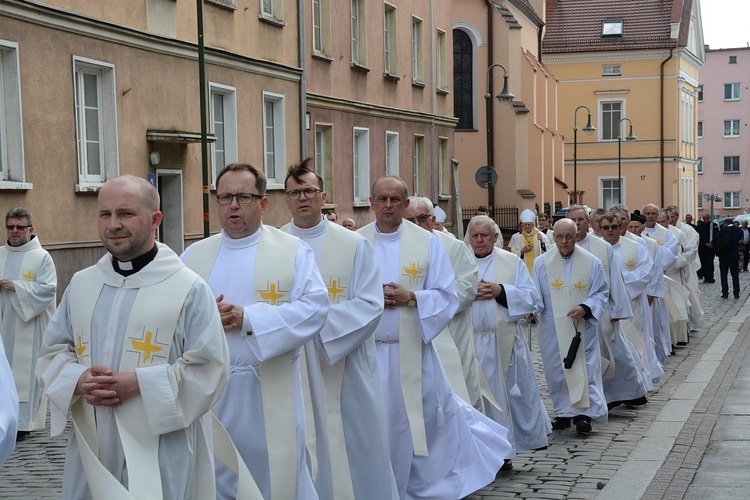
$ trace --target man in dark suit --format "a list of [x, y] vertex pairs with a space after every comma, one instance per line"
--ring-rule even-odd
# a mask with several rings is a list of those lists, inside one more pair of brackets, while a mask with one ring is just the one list
[[741, 241], [741, 248], [743, 256], [742, 263], [742, 272], [747, 272], [748, 268], [748, 262], [750, 254], [750, 229], [748, 226], [748, 221], [744, 220], [746, 221], [742, 221], [740, 229], [743, 233], [743, 238]]
[[727, 272], [730, 272], [732, 277], [734, 298], [739, 298], [740, 291], [739, 282], [739, 244], [742, 240], [743, 236], [742, 230], [738, 227], [734, 226], [732, 219], [726, 219], [722, 228], [714, 237], [711, 243], [714, 248], [719, 259], [721, 284], [722, 288], [722, 298], [728, 298], [728, 283]]
[[[713, 249], [710, 245], [712, 237], [718, 233], [719, 229], [717, 224], [710, 221], [710, 214], [704, 213], [696, 228], [700, 238], [698, 251], [701, 267], [697, 273], [699, 279], [703, 279], [707, 283], [714, 283], [714, 262], [715, 254]], [[713, 233], [709, 232], [713, 226]]]

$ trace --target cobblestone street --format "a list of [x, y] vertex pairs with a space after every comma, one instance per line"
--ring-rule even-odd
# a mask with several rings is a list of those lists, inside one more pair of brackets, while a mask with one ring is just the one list
[[[593, 423], [594, 431], [587, 437], [578, 436], [573, 428], [563, 431], [553, 431], [547, 451], [521, 452], [513, 461], [514, 469], [500, 474], [492, 484], [470, 496], [471, 499], [517, 498], [571, 499], [616, 498], [685, 498], [694, 478], [701, 477], [701, 463], [706, 451], [711, 449], [711, 432], [718, 419], [718, 412], [744, 359], [748, 344], [737, 332], [750, 329], [750, 323], [742, 325], [750, 311], [743, 307], [748, 298], [749, 273], [740, 273], [742, 289], [740, 299], [720, 299], [720, 283], [700, 285], [705, 316], [702, 327], [691, 334], [689, 346], [677, 348], [676, 355], [669, 358], [664, 375], [649, 398], [649, 404], [640, 408], [618, 407], [610, 413], [608, 426]], [[59, 498], [62, 471], [67, 435], [53, 439], [46, 433], [37, 432], [18, 444], [16, 451], [0, 471], [0, 498], [25, 500]], [[705, 360], [711, 358], [712, 346], [726, 344], [726, 355], [711, 364], [710, 381], [696, 381]], [[547, 395], [537, 346], [534, 340], [532, 346], [544, 399], [551, 416], [551, 404]], [[645, 453], [647, 461], [633, 461]], [[725, 365], [721, 359], [729, 360]]]

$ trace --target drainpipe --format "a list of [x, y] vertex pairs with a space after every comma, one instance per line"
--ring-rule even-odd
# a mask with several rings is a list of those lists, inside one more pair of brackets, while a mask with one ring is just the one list
[[[493, 64], [493, 48], [494, 44], [492, 14], [493, 9], [491, 0], [485, 0], [487, 7], [487, 38], [488, 54], [487, 69]], [[491, 104], [492, 99], [490, 99], [490, 105], [486, 106], [487, 117], [486, 117], [488, 129], [493, 131], [493, 137], [488, 137], [487, 151], [488, 160], [491, 165], [495, 165], [493, 141], [494, 137], [494, 108]], [[490, 214], [494, 214], [494, 186], [487, 187], [490, 195], [488, 198], [488, 208]], [[491, 70], [488, 75], [489, 89], [492, 89], [493, 80]]]
[[306, 91], [306, 63], [305, 40], [305, 15], [304, 0], [298, 0], [298, 36], [299, 66], [301, 70], [299, 91], [300, 121], [300, 159], [307, 158], [306, 128], [307, 124]]
[[661, 62], [660, 69], [660, 180], [661, 202], [660, 206], [664, 207], [665, 200], [664, 185], [665, 163], [665, 134], [664, 130], [665, 116], [665, 96], [665, 64], [672, 59], [674, 48], [672, 47], [667, 58]]
[[[435, 49], [434, 45], [435, 39], [433, 0], [430, 0], [430, 47], [429, 54], [431, 54], [430, 61], [430, 103], [431, 123], [430, 127], [431, 131], [431, 143], [430, 152], [431, 154], [430, 165], [435, 166], [436, 158], [436, 146], [435, 111], [435, 99], [436, 87], [434, 69], [434, 59]], [[438, 175], [440, 175], [440, 165], [437, 169], [432, 168], [430, 195], [424, 195], [435, 201], [435, 206], [437, 206], [439, 199]], [[447, 55], [446, 57], [446, 65], [447, 63]]]

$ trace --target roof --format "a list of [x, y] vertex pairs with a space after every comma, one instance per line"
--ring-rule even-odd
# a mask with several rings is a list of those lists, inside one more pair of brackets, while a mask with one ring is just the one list
[[[682, 46], [686, 45], [693, 0], [547, 0], [546, 25], [542, 49], [543, 53], [595, 52], [600, 51], [650, 49]], [[602, 36], [602, 23], [605, 19], [612, 20], [622, 19], [623, 32], [621, 36]], [[673, 24], [679, 26], [679, 31], [674, 38], [671, 36]]]

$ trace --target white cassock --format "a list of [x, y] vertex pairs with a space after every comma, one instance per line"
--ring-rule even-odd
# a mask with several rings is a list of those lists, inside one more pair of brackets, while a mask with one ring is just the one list
[[[507, 301], [507, 307], [501, 305], [495, 300], [476, 300], [472, 306], [472, 320], [474, 327], [477, 355], [493, 395], [502, 408], [502, 413], [491, 404], [487, 403], [485, 407], [488, 415], [503, 425], [509, 420], [512, 427], [512, 443], [516, 451], [537, 449], [548, 445], [547, 436], [551, 431], [551, 422], [542, 401], [533, 361], [524, 333], [525, 317], [533, 312], [539, 296], [524, 263], [516, 256], [502, 249], [495, 249], [493, 253], [481, 258], [475, 257], [479, 270], [480, 279], [491, 282], [496, 274], [497, 259], [505, 255], [512, 256], [516, 267], [515, 274], [516, 278], [513, 283], [502, 283]], [[516, 335], [506, 343], [510, 346], [510, 353], [505, 353], [498, 344], [497, 330], [498, 320], [509, 323]], [[510, 359], [505, 370], [499, 356], [505, 356]]]
[[11, 370], [6, 358], [2, 343], [0, 343], [0, 468], [14, 450], [16, 438], [18, 419], [18, 398]]
[[[330, 307], [325, 325], [318, 335], [304, 346], [314, 419], [314, 429], [307, 428], [307, 433], [314, 432], [317, 463], [315, 486], [320, 498], [344, 498], [348, 495], [354, 498], [378, 500], [395, 497], [397, 493], [389, 456], [383, 398], [373, 334], [383, 311], [383, 294], [378, 265], [372, 245], [363, 237], [321, 217], [321, 223], [311, 228], [299, 228], [293, 222], [281, 228], [301, 239], [311, 247], [325, 284], [329, 287]], [[340, 245], [354, 245], [353, 262], [341, 261], [346, 252], [336, 252], [331, 256], [321, 256], [329, 236]], [[329, 259], [334, 259], [337, 268], [351, 268], [351, 279], [345, 290], [335, 274], [327, 273]], [[330, 375], [331, 365], [342, 371], [340, 387], [323, 388], [336, 379]], [[350, 477], [338, 480], [335, 471], [348, 466]], [[333, 407], [325, 398], [326, 394], [338, 393], [340, 397]], [[332, 467], [332, 457], [334, 465], [338, 459], [344, 461], [343, 467]], [[342, 456], [334, 457], [341, 449], [335, 443], [344, 443]], [[340, 412], [341, 423], [337, 426], [333, 416]], [[336, 297], [334, 293], [346, 293], [345, 297]], [[323, 376], [322, 367], [327, 369], [328, 377]]]
[[12, 368], [19, 398], [19, 414], [18, 431], [44, 430], [46, 417], [46, 401], [35, 373], [38, 353], [46, 327], [55, 311], [57, 282], [55, 266], [51, 257], [42, 247], [37, 236], [33, 236], [31, 240], [25, 244], [17, 247], [6, 245], [0, 248], [0, 278], [13, 280], [15, 292], [0, 290], [0, 331], [7, 358]]
[[[544, 366], [545, 376], [556, 416], [566, 418], [585, 415], [601, 423], [607, 423], [608, 411], [603, 392], [598, 328], [598, 324], [607, 302], [608, 286], [602, 265], [598, 258], [593, 258], [586, 297], [580, 297], [584, 300], [574, 300], [574, 304], [585, 304], [591, 311], [591, 318], [579, 320], [579, 332], [583, 324], [585, 360], [589, 403], [587, 407], [575, 407], [571, 405], [568, 385], [564, 375], [563, 358], [566, 353], [561, 354], [557, 336], [549, 281], [544, 256], [535, 259], [532, 277], [540, 299], [535, 307], [539, 322], [539, 344]], [[587, 252], [577, 247], [570, 258], [563, 259], [567, 276], [566, 285], [569, 293], [573, 293], [570, 288], [571, 281], [570, 277], [572, 262], [578, 252]], [[557, 248], [549, 251], [560, 253]], [[567, 311], [559, 313], [565, 315]]]
[[662, 263], [662, 254], [659, 250], [658, 243], [650, 238], [646, 237], [638, 239], [645, 242], [649, 251], [649, 255], [653, 258], [654, 266], [646, 292], [648, 297], [653, 297], [651, 304], [651, 310], [653, 326], [654, 340], [654, 346], [657, 359], [661, 365], [665, 364], [672, 351], [670, 329], [669, 312], [665, 301], [666, 285]]
[[[610, 403], [636, 399], [646, 395], [647, 389], [644, 380], [644, 370], [635, 347], [625, 334], [625, 329], [632, 326], [633, 308], [622, 274], [623, 264], [621, 259], [616, 258], [616, 252], [608, 242], [589, 234], [577, 244], [596, 255], [602, 263], [609, 283], [609, 298], [605, 315], [600, 323], [600, 348], [603, 354], [603, 359], [607, 359], [610, 363], [605, 369], [603, 365], [603, 384], [605, 399]], [[612, 319], [620, 320], [613, 323]]]
[[[295, 498], [302, 500], [317, 497], [305, 456], [305, 417], [299, 370], [300, 347], [313, 338], [323, 327], [329, 307], [327, 290], [318, 272], [313, 253], [306, 243], [298, 241], [294, 264], [294, 279], [288, 302], [277, 305], [256, 302], [254, 289], [257, 253], [262, 232], [268, 229], [263, 224], [259, 230], [247, 237], [236, 239], [229, 238], [222, 230], [220, 248], [210, 272], [208, 283], [215, 296], [224, 295], [224, 302], [243, 306], [244, 318], [242, 328], [225, 331], [230, 354], [230, 371], [226, 391], [215, 407], [216, 414], [228, 432], [264, 497], [271, 498], [271, 475], [260, 376], [260, 363], [286, 353], [292, 352], [293, 391], [295, 420], [296, 464], [289, 464], [289, 481], [296, 481]], [[237, 489], [237, 476], [223, 466], [217, 464], [217, 498], [235, 498]], [[191, 245], [182, 255], [183, 260], [190, 261]]]
[[[227, 379], [228, 351], [215, 301], [210, 289], [202, 279], [195, 279], [180, 312], [167, 363], [135, 369], [148, 419], [142, 422], [159, 442], [158, 451], [163, 497], [202, 500], [200, 492], [213, 491], [213, 452], [210, 416], [208, 412], [223, 392]], [[184, 266], [175, 253], [165, 245], [158, 244], [158, 252], [153, 261], [131, 276], [125, 277], [114, 271], [111, 254], [106, 254], [95, 266], [98, 277], [104, 284], [93, 311], [91, 322], [92, 344], [90, 348], [91, 364], [108, 366], [113, 372], [118, 372], [128, 324], [136, 297], [140, 291], [156, 285]], [[69, 286], [45, 333], [37, 370], [50, 404], [51, 428], [53, 437], [64, 430], [70, 407], [81, 398], [73, 393], [80, 377], [88, 367], [79, 363], [76, 351], [78, 343], [71, 325], [72, 311], [81, 306], [71, 303], [71, 288]], [[127, 485], [127, 467], [113, 407], [95, 406], [99, 461], [122, 483]], [[71, 432], [65, 463], [62, 493], [64, 499], [91, 498], [80, 456], [76, 434]]]
[[691, 226], [679, 220], [675, 226], [685, 235], [683, 253], [688, 264], [682, 271], [682, 282], [688, 290], [690, 294], [690, 308], [689, 313], [690, 319], [689, 326], [690, 330], [696, 330], [700, 325], [704, 314], [700, 300], [699, 283], [697, 272], [700, 267], [698, 256], [698, 252], [700, 236], [696, 230]]
[[429, 452], [427, 456], [416, 454], [401, 383], [399, 308], [385, 310], [375, 332], [379, 366], [384, 393], [389, 436], [391, 459], [400, 499], [423, 498], [453, 500], [463, 497], [491, 483], [510, 450], [506, 429], [480, 413], [466, 402], [457, 397], [450, 386], [433, 345], [432, 341], [449, 323], [457, 308], [458, 300], [455, 294], [454, 274], [446, 253], [437, 237], [410, 223], [404, 221], [395, 233], [380, 233], [374, 222], [360, 229], [361, 234], [373, 238], [375, 250], [379, 262], [382, 283], [401, 282], [400, 256], [402, 233], [406, 231], [424, 232], [429, 238], [427, 264], [419, 288], [414, 290], [417, 301], [417, 327], [421, 334], [422, 352], [421, 388], [426, 442]]

